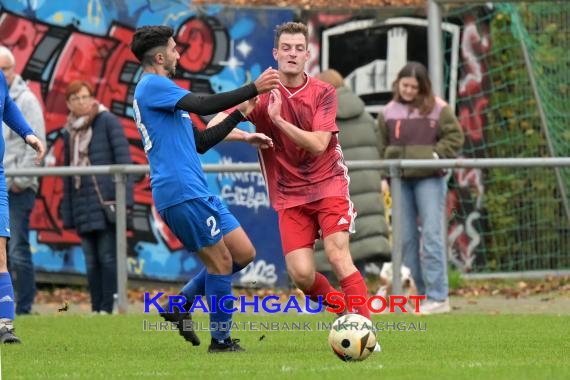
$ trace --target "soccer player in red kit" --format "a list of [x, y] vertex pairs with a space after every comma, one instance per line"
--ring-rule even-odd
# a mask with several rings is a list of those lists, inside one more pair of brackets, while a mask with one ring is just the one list
[[[253, 110], [246, 118], [256, 126], [257, 132], [264, 133], [273, 140], [274, 148], [260, 150], [260, 161], [272, 206], [278, 212], [280, 233], [288, 272], [297, 286], [314, 301], [318, 301], [318, 295], [324, 297], [331, 292], [336, 292], [324, 275], [315, 271], [314, 244], [319, 235], [323, 238], [325, 252], [345, 296], [354, 295], [367, 297], [367, 288], [362, 276], [353, 263], [349, 249], [349, 233], [354, 231], [355, 212], [348, 191], [349, 178], [337, 136], [339, 130], [335, 124], [337, 101], [334, 87], [310, 76], [303, 71], [309, 57], [307, 28], [303, 23], [289, 22], [277, 27], [273, 55], [278, 64], [278, 70], [281, 82], [279, 88], [250, 101]], [[227, 140], [241, 141], [245, 132], [235, 129], [228, 136]], [[369, 319], [371, 314], [365, 306], [357, 306], [355, 311]], [[208, 125], [215, 125], [228, 115], [220, 112]]]

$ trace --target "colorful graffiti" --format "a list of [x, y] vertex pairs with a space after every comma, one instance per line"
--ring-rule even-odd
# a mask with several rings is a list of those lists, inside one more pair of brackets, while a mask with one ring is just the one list
[[[142, 73], [128, 46], [135, 28], [142, 25], [165, 24], [173, 26], [181, 57], [175, 80], [180, 86], [199, 93], [215, 93], [235, 88], [257, 77], [266, 67], [274, 65], [271, 53], [274, 25], [293, 19], [292, 10], [254, 10], [225, 8], [220, 6], [194, 7], [190, 2], [166, 1], [155, 4], [151, 2], [106, 2], [95, 0], [87, 2], [39, 1], [0, 1], [0, 43], [13, 51], [17, 61], [17, 71], [26, 79], [42, 103], [45, 114], [49, 154], [46, 162], [50, 165], [62, 164], [63, 144], [60, 130], [67, 116], [64, 92], [69, 81], [80, 78], [96, 83], [95, 97], [120, 118], [130, 145], [133, 162], [146, 165], [146, 159], [132, 116], [132, 99], [135, 86]], [[184, 249], [160, 219], [152, 203], [148, 175], [135, 179], [134, 228], [129, 237], [129, 275], [172, 280], [186, 279], [200, 267], [195, 257]], [[287, 283], [275, 216], [268, 203], [263, 180], [257, 173], [243, 173], [239, 175], [207, 175], [212, 191], [219, 193], [246, 230], [257, 248], [259, 261], [263, 273], [272, 268], [272, 274], [264, 277], [270, 285]], [[75, 231], [64, 230], [58, 212], [62, 194], [62, 178], [46, 177], [41, 180], [40, 190], [31, 221], [34, 261], [39, 270], [70, 272], [84, 272], [84, 260]], [[256, 162], [256, 151], [245, 144], [224, 144], [202, 156], [203, 163], [242, 162]], [[193, 123], [203, 128], [208, 120], [192, 115]], [[261, 223], [266, 227], [262, 231], [255, 228]]]
[[[64, 88], [72, 79], [83, 78], [96, 83], [96, 98], [119, 117], [131, 146], [134, 163], [145, 164], [146, 160], [132, 117], [132, 94], [142, 71], [127, 47], [134, 29], [140, 25], [163, 24], [174, 27], [182, 55], [175, 80], [179, 85], [198, 93], [213, 93], [233, 89], [253, 79], [268, 66], [275, 65], [271, 55], [274, 25], [294, 19], [293, 9], [252, 9], [193, 5], [190, 0], [111, 2], [92, 0], [84, 2], [0, 0], [0, 43], [14, 50], [18, 70], [41, 100], [45, 112], [49, 150], [48, 165], [61, 165], [63, 146], [60, 131], [67, 114], [64, 96]], [[366, 103], [368, 111], [375, 115], [391, 97], [391, 83], [400, 67], [409, 59], [427, 63], [427, 20], [421, 18], [397, 17], [384, 20], [360, 20], [349, 13], [332, 15], [320, 12], [305, 13], [310, 32], [309, 41], [312, 56], [306, 69], [311, 74], [327, 68], [338, 69]], [[238, 218], [257, 248], [258, 260], [236, 282], [286, 285], [288, 281], [281, 252], [275, 214], [270, 208], [262, 177], [257, 173], [207, 175], [210, 188], [220, 196]], [[445, 96], [451, 104], [459, 103], [458, 113], [467, 137], [466, 147], [480, 144], [485, 120], [480, 116], [488, 101], [482, 94], [486, 69], [481, 57], [490, 47], [487, 30], [479, 30], [468, 15], [463, 19], [464, 29], [460, 38], [460, 26], [449, 22], [443, 23], [445, 46], [449, 46], [444, 58], [450, 74]], [[152, 203], [148, 176], [135, 178], [134, 228], [129, 233], [128, 269], [131, 276], [175, 280], [187, 278], [200, 267], [193, 255], [185, 250], [160, 219]], [[62, 229], [58, 208], [62, 193], [61, 178], [44, 177], [41, 182], [40, 192], [32, 218], [34, 262], [41, 271], [84, 272], [84, 261], [78, 238], [74, 232]], [[470, 270], [480, 247], [482, 203], [484, 192], [481, 170], [454, 171], [450, 180], [458, 186], [448, 196], [449, 234], [449, 256], [452, 263], [465, 270]], [[242, 144], [222, 143], [202, 157], [203, 163], [256, 162], [256, 151]], [[202, 128], [208, 119], [192, 115], [192, 120]], [[456, 76], [462, 66], [461, 79]], [[245, 123], [242, 128], [253, 128]]]
[[488, 99], [483, 93], [484, 80], [487, 69], [484, 60], [480, 58], [490, 51], [490, 41], [487, 30], [480, 32], [475, 22], [476, 18], [471, 15], [467, 15], [465, 21], [461, 44], [461, 54], [463, 62], [463, 76], [459, 83], [459, 94], [461, 98], [468, 99], [470, 101], [461, 105], [459, 111], [461, 122], [468, 138], [473, 144], [477, 144], [481, 142], [483, 135], [483, 128], [485, 124], [483, 109], [488, 105]]
[[[425, 19], [404, 17], [390, 18], [383, 21], [371, 20], [359, 20], [348, 17], [319, 15], [309, 18], [309, 24], [313, 34], [320, 32], [321, 38], [310, 38], [311, 43], [320, 49], [320, 57], [313, 56], [311, 70], [316, 70], [316, 63], [320, 60], [323, 69], [334, 68], [344, 75], [348, 84], [367, 103], [367, 110], [373, 114], [379, 112], [392, 96], [391, 85], [399, 69], [408, 61], [412, 60], [427, 63], [428, 54], [426, 45], [427, 23]], [[487, 27], [480, 31], [474, 23], [475, 18], [468, 13], [458, 24], [448, 22], [442, 23], [446, 50], [444, 61], [449, 73], [445, 96], [447, 101], [454, 106], [457, 101], [459, 118], [466, 135], [466, 147], [471, 148], [481, 144], [485, 122], [483, 112], [489, 100], [483, 95], [486, 85], [486, 67], [481, 57], [489, 51], [490, 43]], [[484, 189], [481, 169], [456, 170], [447, 177], [453, 185], [447, 199], [449, 227], [448, 232], [448, 255], [450, 263], [464, 271], [470, 271], [476, 260], [483, 260], [483, 255], [476, 254], [481, 248], [483, 227], [480, 219], [483, 212]], [[459, 71], [461, 78], [456, 77]], [[468, 149], [471, 153], [477, 150]]]
[[449, 225], [448, 234], [448, 256], [449, 260], [455, 267], [467, 272], [473, 268], [478, 257], [477, 250], [481, 242], [482, 227], [480, 222], [484, 190], [482, 179], [482, 171], [479, 169], [456, 169], [453, 173], [453, 177], [456, 187], [449, 192], [447, 199], [447, 205]]
[[[463, 19], [464, 24], [461, 40], [462, 73], [459, 83], [459, 119], [465, 134], [465, 143], [464, 156], [472, 158], [480, 157], [482, 150], [478, 148], [483, 146], [483, 133], [486, 123], [484, 111], [488, 104], [488, 99], [486, 95], [488, 86], [487, 71], [484, 58], [489, 51], [491, 46], [487, 25], [481, 25], [481, 31], [475, 22], [477, 18], [473, 14], [467, 13]], [[485, 256], [477, 253], [483, 251], [481, 235], [484, 229], [481, 219], [483, 212], [483, 199], [485, 191], [483, 176], [483, 171], [479, 169], [463, 169], [454, 171], [454, 181], [456, 188], [451, 191], [448, 197], [449, 230], [448, 241], [448, 255], [451, 263], [461, 270], [466, 272], [471, 271], [476, 264], [484, 264]], [[486, 11], [482, 7], [479, 11]]]

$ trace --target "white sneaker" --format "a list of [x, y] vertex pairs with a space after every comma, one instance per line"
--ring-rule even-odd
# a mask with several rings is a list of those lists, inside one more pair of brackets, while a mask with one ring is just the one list
[[420, 314], [425, 315], [436, 314], [447, 313], [451, 311], [450, 305], [449, 303], [449, 299], [445, 299], [447, 300], [441, 301], [427, 300], [419, 305]]
[[382, 350], [380, 345], [377, 341], [375, 348], [374, 347], [374, 352], [381, 352]]

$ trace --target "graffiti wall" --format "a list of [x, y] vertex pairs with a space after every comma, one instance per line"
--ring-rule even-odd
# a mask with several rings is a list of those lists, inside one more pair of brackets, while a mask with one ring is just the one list
[[[458, 102], [457, 113], [465, 134], [463, 157], [474, 158], [484, 158], [484, 130], [486, 123], [485, 116], [488, 104], [489, 78], [485, 61], [485, 56], [489, 53], [491, 45], [488, 22], [476, 23], [478, 16], [493, 11], [484, 7], [477, 7], [463, 14], [458, 21], [463, 23], [460, 51], [461, 59], [460, 79], [458, 85]], [[485, 262], [483, 233], [484, 229], [482, 216], [485, 212], [483, 202], [485, 190], [483, 175], [484, 171], [480, 169], [461, 169], [453, 171], [454, 186], [448, 196], [449, 233], [448, 237], [449, 259], [455, 266], [466, 272], [472, 270], [475, 264], [482, 266]]]
[[[27, 80], [41, 102], [45, 113], [47, 138], [49, 153], [46, 162], [50, 165], [61, 165], [63, 150], [61, 131], [67, 116], [64, 91], [69, 82], [80, 77], [96, 84], [96, 98], [120, 118], [130, 145], [133, 161], [138, 164], [147, 163], [133, 119], [132, 98], [141, 69], [128, 47], [135, 28], [142, 25], [165, 24], [174, 27], [176, 41], [182, 50], [175, 81], [181, 86], [197, 93], [213, 93], [234, 89], [255, 78], [267, 67], [274, 64], [271, 53], [274, 26], [293, 18], [292, 9], [270, 10], [234, 9], [221, 6], [194, 7], [190, 2], [170, 1], [153, 2], [143, 1], [113, 2], [94, 0], [79, 2], [51, 1], [0, 0], [0, 43], [13, 51], [17, 61], [17, 71]], [[210, 189], [219, 194], [242, 224], [257, 249], [258, 254], [255, 263], [234, 280], [238, 283], [253, 282], [259, 285], [288, 285], [275, 214], [270, 208], [263, 178], [257, 173], [208, 174]], [[160, 219], [152, 203], [148, 175], [135, 179], [134, 229], [129, 232], [128, 268], [131, 276], [170, 280], [184, 280], [197, 271], [201, 265], [191, 253], [185, 250]], [[62, 195], [62, 179], [47, 176], [42, 181], [31, 222], [33, 259], [38, 270], [85, 273], [85, 263], [77, 235], [72, 231], [63, 229], [58, 210]], [[202, 156], [202, 163], [257, 162], [256, 150], [243, 143], [223, 143]], [[193, 116], [194, 123], [205, 127], [206, 120]], [[244, 124], [242, 128], [253, 128]]]
[[[264, 8], [254, 9], [219, 6], [195, 6], [189, 1], [164, 0], [160, 2], [87, 0], [80, 2], [66, 2], [58, 0], [0, 0], [0, 43], [13, 51], [17, 60], [17, 71], [27, 80], [41, 102], [45, 113], [49, 153], [47, 165], [58, 165], [62, 163], [63, 145], [61, 130], [67, 115], [64, 92], [68, 83], [79, 77], [96, 83], [96, 98], [120, 118], [130, 145], [132, 158], [137, 165], [147, 163], [132, 116], [132, 97], [141, 69], [128, 48], [134, 28], [142, 25], [163, 24], [173, 27], [181, 55], [175, 80], [181, 86], [197, 93], [214, 93], [233, 89], [255, 78], [267, 67], [275, 64], [271, 55], [274, 25], [293, 20], [298, 13], [293, 9]], [[326, 68], [335, 68], [345, 76], [347, 82], [364, 100], [370, 113], [376, 114], [391, 97], [391, 84], [397, 72], [407, 61], [414, 60], [427, 64], [427, 19], [420, 17], [402, 17], [401, 10], [396, 18], [384, 13], [380, 19], [368, 19], [350, 14], [303, 13], [301, 18], [309, 25], [311, 58], [307, 70], [311, 75]], [[208, 174], [209, 187], [219, 195], [240, 221], [256, 247], [258, 254], [256, 262], [235, 278], [235, 283], [286, 286], [288, 281], [281, 250], [276, 215], [270, 207], [263, 179], [259, 173]], [[467, 16], [443, 23], [447, 80], [445, 97], [457, 110], [469, 144], [476, 145], [481, 138], [484, 121], [480, 115], [487, 104], [485, 98], [481, 96], [485, 67], [480, 58], [490, 46], [486, 30], [479, 30]], [[202, 266], [191, 253], [186, 251], [160, 219], [152, 203], [148, 176], [135, 177], [134, 227], [129, 233], [128, 267], [130, 276], [168, 280], [185, 280]], [[85, 263], [77, 235], [72, 231], [63, 229], [58, 210], [62, 195], [61, 178], [45, 177], [42, 181], [31, 223], [34, 262], [40, 271], [84, 273]], [[458, 266], [467, 270], [471, 267], [481, 240], [482, 174], [479, 170], [459, 170], [448, 177], [455, 185], [448, 198], [450, 260]], [[203, 163], [257, 162], [256, 150], [242, 143], [222, 143], [201, 157]], [[208, 121], [192, 114], [193, 122], [202, 128]], [[241, 128], [252, 129], [252, 125], [242, 124]]]

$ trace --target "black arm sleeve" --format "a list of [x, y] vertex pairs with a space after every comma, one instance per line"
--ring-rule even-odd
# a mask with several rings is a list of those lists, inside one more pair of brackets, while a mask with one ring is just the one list
[[247, 85], [232, 91], [210, 95], [205, 95], [190, 93], [179, 100], [176, 104], [176, 108], [200, 115], [208, 115], [226, 110], [256, 96], [258, 92], [253, 82]]
[[235, 127], [238, 123], [244, 120], [243, 116], [239, 110], [235, 110], [222, 121], [218, 124], [205, 130], [201, 131], [194, 127], [193, 131], [196, 145], [196, 149], [198, 153], [202, 154], [208, 151], [212, 147], [224, 139]]

